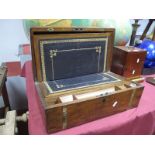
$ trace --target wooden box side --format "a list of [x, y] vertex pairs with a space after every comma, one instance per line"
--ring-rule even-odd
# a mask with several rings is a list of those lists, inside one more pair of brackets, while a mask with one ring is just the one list
[[[39, 84], [37, 84], [37, 89], [41, 100], [43, 111], [44, 109], [44, 117], [46, 124], [47, 132], [52, 133], [76, 126], [85, 123], [101, 118], [121, 112], [131, 108], [137, 107], [144, 88], [141, 84], [136, 84], [136, 87], [130, 87], [124, 90], [120, 90], [118, 89], [115, 93], [104, 96], [100, 96], [81, 100], [67, 103], [51, 103], [53, 98], [57, 96], [49, 96], [48, 100], [44, 95], [43, 97], [42, 88], [41, 90]], [[122, 80], [122, 81], [111, 84], [106, 84], [102, 87], [96, 88], [85, 90], [73, 92], [72, 91], [66, 92], [62, 95], [72, 94], [74, 93], [75, 94], [86, 93], [98, 90], [104, 89], [115, 86], [120, 87], [120, 86], [125, 84], [129, 85], [131, 81]], [[118, 103], [118, 104], [120, 106], [114, 105]], [[114, 75], [116, 74], [112, 73], [110, 73]], [[57, 97], [61, 95], [60, 93]]]
[[47, 131], [50, 133], [56, 132], [65, 129], [73, 127], [85, 123], [101, 118], [121, 112], [134, 107], [138, 106], [139, 100], [141, 95], [143, 91], [143, 86], [139, 86], [136, 88], [130, 88], [125, 91], [119, 91], [116, 93], [101, 97], [96, 97], [92, 99], [80, 101], [78, 102], [67, 104], [59, 104], [53, 105], [53, 107], [45, 109], [47, 118], [46, 116]]
[[113, 52], [112, 62], [111, 71], [119, 75], [123, 75], [124, 67], [126, 62], [127, 56], [127, 52], [123, 51], [120, 49], [116, 47], [114, 47]]

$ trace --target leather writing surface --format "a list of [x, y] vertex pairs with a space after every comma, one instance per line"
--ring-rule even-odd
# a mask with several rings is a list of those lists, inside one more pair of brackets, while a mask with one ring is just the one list
[[40, 41], [41, 45], [42, 43], [42, 48], [40, 48], [42, 53], [42, 69], [44, 72], [44, 80], [48, 81], [55, 80], [71, 78], [79, 76], [87, 75], [92, 74], [99, 73], [103, 72], [104, 67], [105, 55], [106, 50], [107, 38], [85, 38], [79, 39], [81, 38], [75, 39], [60, 39], [55, 40], [53, 39]]
[[53, 92], [56, 91], [71, 89], [81, 87], [85, 87], [97, 84], [106, 83], [115, 82], [119, 80], [107, 74], [103, 73], [95, 73], [97, 74], [92, 74], [81, 76], [76, 77], [72, 78], [57, 80], [53, 81], [49, 81], [47, 82], [50, 88]]

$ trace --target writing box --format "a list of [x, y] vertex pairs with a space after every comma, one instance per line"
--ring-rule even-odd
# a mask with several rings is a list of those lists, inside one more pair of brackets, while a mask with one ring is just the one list
[[132, 108], [137, 106], [144, 87], [139, 84], [127, 81], [120, 76], [110, 72], [112, 57], [114, 38], [115, 30], [111, 28], [106, 29], [100, 28], [73, 28], [33, 27], [30, 32], [31, 36], [31, 45], [33, 68], [34, 78], [37, 90], [40, 97], [42, 106], [44, 110], [46, 122], [46, 127], [48, 132], [51, 133], [66, 129], [104, 117]]

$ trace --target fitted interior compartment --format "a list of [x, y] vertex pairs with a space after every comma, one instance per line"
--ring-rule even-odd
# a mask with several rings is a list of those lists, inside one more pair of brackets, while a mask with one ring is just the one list
[[118, 91], [126, 90], [132, 88], [132, 86], [136, 86], [132, 84], [131, 86], [131, 83], [128, 84], [116, 85], [115, 85], [111, 87], [106, 88], [92, 91], [91, 92], [74, 94], [75, 93], [66, 95], [59, 96], [56, 103], [68, 103], [72, 102], [76, 100], [76, 101], [85, 100], [96, 97], [101, 97], [106, 96], [110, 94], [112, 94]]
[[119, 89], [115, 89], [115, 87], [110, 87], [112, 88], [103, 89], [101, 90], [88, 93], [81, 94], [75, 95], [74, 96], [75, 99], [78, 100], [85, 99], [93, 97], [104, 96], [115, 92]]
[[75, 100], [79, 100], [86, 99], [99, 96], [104, 96], [108, 94], [113, 93], [119, 89], [116, 88], [115, 90], [115, 87], [111, 87], [111, 88], [104, 89], [92, 92], [79, 94], [75, 94], [65, 95], [58, 97], [58, 103], [64, 103], [71, 102]]
[[46, 96], [45, 98], [46, 106], [49, 106], [60, 103], [65, 103], [65, 104], [73, 102], [80, 100], [86, 100], [91, 98], [95, 98], [97, 96], [105, 96], [109, 94], [114, 94], [119, 91], [126, 91], [129, 89], [133, 89], [140, 85], [139, 84], [129, 81], [123, 81], [119, 80], [121, 81], [109, 83], [97, 85], [94, 85], [89, 87], [85, 87], [74, 89], [61, 91], [53, 93], [49, 93], [48, 89], [45, 83], [43, 83], [39, 86], [41, 87], [43, 91], [41, 92]]

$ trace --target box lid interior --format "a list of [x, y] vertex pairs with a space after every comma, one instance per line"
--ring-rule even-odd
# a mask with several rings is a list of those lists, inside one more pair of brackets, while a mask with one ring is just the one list
[[90, 75], [109, 71], [110, 70], [112, 54], [114, 35], [114, 29], [108, 29], [86, 28], [53, 28], [39, 27], [37, 28], [31, 28], [31, 40], [32, 56], [34, 76], [35, 80], [40, 82], [43, 81], [52, 81], [77, 77]]

